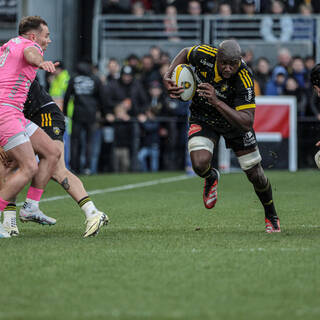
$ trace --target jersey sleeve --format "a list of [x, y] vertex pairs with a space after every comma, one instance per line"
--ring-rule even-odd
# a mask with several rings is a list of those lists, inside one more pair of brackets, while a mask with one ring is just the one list
[[207, 61], [208, 59], [209, 61], [215, 59], [218, 49], [214, 47], [208, 46], [210, 45], [200, 44], [202, 45], [197, 45], [192, 47], [189, 51], [187, 55], [187, 62], [192, 65], [196, 66], [197, 65], [201, 65], [203, 60]]
[[24, 47], [24, 49], [31, 47], [35, 47], [42, 56], [43, 56], [43, 51], [40, 46], [36, 43], [32, 42], [28, 43], [26, 43]]
[[251, 74], [247, 69], [244, 68], [239, 70], [238, 75], [237, 83], [236, 87], [237, 87], [236, 97], [234, 102], [235, 108], [238, 111], [248, 109], [256, 108], [255, 99], [254, 86], [254, 82], [253, 78]]

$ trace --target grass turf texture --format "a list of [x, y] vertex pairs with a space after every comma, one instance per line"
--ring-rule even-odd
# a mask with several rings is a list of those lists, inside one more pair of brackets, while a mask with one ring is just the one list
[[[98, 208], [107, 212], [112, 222], [94, 238], [82, 239], [84, 216], [71, 198], [52, 202], [43, 202], [41, 206], [44, 212], [58, 219], [56, 227], [44, 227], [31, 223], [19, 225], [21, 234], [18, 238], [0, 239], [0, 319], [215, 319], [319, 319], [320, 273], [319, 172], [315, 171], [294, 172], [267, 172], [272, 183], [275, 201], [281, 220], [282, 234], [264, 234], [263, 210], [244, 174], [222, 175], [219, 185], [219, 196], [216, 208], [207, 211], [202, 204], [202, 179], [196, 178], [118, 192], [99, 194], [92, 196]], [[88, 190], [102, 189], [179, 175], [181, 173], [160, 173], [155, 174], [103, 175], [82, 178]], [[59, 186], [50, 182], [43, 198], [65, 194]]]

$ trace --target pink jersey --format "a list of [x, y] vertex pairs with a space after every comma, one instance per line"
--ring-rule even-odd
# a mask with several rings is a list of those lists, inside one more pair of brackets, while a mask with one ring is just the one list
[[27, 63], [24, 57], [24, 48], [35, 46], [38, 49], [40, 54], [43, 55], [43, 52], [40, 46], [36, 43], [20, 36], [10, 40], [1, 47], [0, 48], [0, 105], [12, 107], [22, 111], [30, 86], [36, 75], [37, 68]]

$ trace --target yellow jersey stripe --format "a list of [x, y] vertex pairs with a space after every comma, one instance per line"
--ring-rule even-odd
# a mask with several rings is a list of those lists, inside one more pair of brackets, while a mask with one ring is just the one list
[[45, 120], [45, 126], [48, 126], [48, 120], [47, 113], [44, 114]]
[[240, 79], [241, 79], [246, 89], [247, 87], [248, 89], [248, 86], [246, 80], [244, 79], [242, 74], [241, 73], [240, 71], [239, 73]]
[[207, 50], [211, 52], [217, 53], [218, 51], [218, 49], [205, 45], [201, 45], [199, 48]]
[[41, 120], [42, 118], [41, 127], [44, 127], [44, 121], [45, 123], [44, 114], [41, 114]]
[[242, 69], [240, 72], [242, 74], [243, 78], [246, 82], [248, 87], [250, 87], [250, 83], [246, 75], [243, 71]]
[[198, 51], [202, 52], [208, 55], [210, 55], [214, 57], [216, 56], [216, 54], [208, 51], [203, 50], [199, 48]]
[[52, 122], [51, 113], [48, 114], [49, 122], [49, 127], [53, 126], [52, 125]]
[[189, 58], [191, 53], [196, 46], [194, 46], [188, 51], [187, 58], [188, 63], [189, 62]]
[[256, 108], [256, 105], [254, 104], [249, 104], [245, 105], [241, 105], [236, 107], [235, 110], [239, 111], [240, 110], [255, 108]]
[[242, 72], [244, 76], [247, 80], [249, 84], [249, 86], [253, 86], [253, 84], [250, 76], [247, 70], [243, 69]]

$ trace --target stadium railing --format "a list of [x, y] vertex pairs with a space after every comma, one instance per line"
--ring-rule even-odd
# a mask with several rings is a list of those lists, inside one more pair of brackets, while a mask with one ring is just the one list
[[218, 15], [203, 15], [199, 17], [192, 17], [188, 15], [178, 15], [176, 19], [177, 31], [166, 32], [165, 22], [167, 15], [146, 15], [142, 17], [137, 17], [130, 15], [104, 15], [98, 14], [94, 16], [93, 33], [92, 56], [95, 63], [101, 62], [109, 57], [116, 57], [120, 60], [125, 58], [132, 53], [142, 56], [150, 46], [157, 45], [172, 56], [184, 47], [203, 42], [216, 45], [224, 39], [229, 38], [234, 38], [238, 40], [243, 50], [250, 48], [254, 53], [255, 57], [267, 56], [272, 63], [276, 62], [277, 48], [286, 47], [295, 55], [305, 56], [315, 54], [320, 61], [320, 37], [316, 37], [320, 32], [320, 18], [317, 14], [307, 17], [299, 15], [289, 15], [293, 22], [293, 33], [292, 38], [285, 42], [271, 42], [265, 41], [260, 31], [261, 22], [265, 18], [271, 17], [275, 20], [272, 27], [276, 35], [280, 32], [279, 20], [282, 16], [259, 15], [250, 19], [243, 15], [233, 15], [224, 19]]

